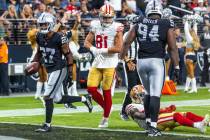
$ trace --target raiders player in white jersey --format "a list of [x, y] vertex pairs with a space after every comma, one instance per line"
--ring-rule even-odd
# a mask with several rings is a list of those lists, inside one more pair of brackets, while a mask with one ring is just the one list
[[[37, 34], [36, 40], [38, 45], [38, 49], [32, 61], [32, 62], [37, 63], [41, 63], [41, 59], [43, 59], [49, 78], [48, 79], [46, 88], [44, 94], [45, 106], [46, 110], [45, 115], [46, 115], [45, 122], [42, 127], [36, 130], [36, 132], [47, 132], [51, 131], [51, 123], [53, 112], [54, 106], [53, 102], [60, 104], [76, 102], [83, 102], [88, 108], [90, 113], [92, 110], [92, 104], [89, 96], [81, 97], [69, 96], [65, 94], [67, 96], [63, 96], [67, 91], [67, 86], [72, 86], [72, 65], [73, 61], [72, 54], [68, 46], [68, 40], [65, 34], [63, 34], [60, 32], [55, 32], [53, 31], [55, 23], [55, 17], [49, 13], [42, 13], [37, 21], [39, 26], [40, 30]], [[30, 64], [26, 69], [26, 74], [30, 72]], [[64, 58], [65, 55], [65, 60]]]
[[[173, 63], [175, 67], [174, 75], [177, 79], [179, 75], [179, 65], [178, 50], [175, 43], [175, 38], [173, 29], [173, 25], [174, 25], [172, 21], [167, 19], [161, 19], [162, 15], [162, 6], [158, 0], [152, 0], [147, 3], [145, 14], [146, 12], [146, 18], [139, 17], [136, 24], [130, 29], [126, 38], [123, 44], [123, 50], [121, 54], [121, 58], [124, 58], [125, 55], [132, 42], [137, 38], [140, 47], [138, 53], [137, 70], [140, 76], [140, 79], [144, 87], [145, 87], [146, 93], [144, 100], [144, 106], [145, 110], [146, 120], [154, 129], [157, 127], [157, 122], [160, 105], [160, 101], [161, 91], [164, 84], [165, 78], [165, 62], [164, 64], [165, 48], [166, 44], [168, 44], [168, 51], [171, 57]], [[162, 133], [156, 133], [157, 131], [150, 130], [152, 131], [148, 131], [148, 136], [158, 136]]]

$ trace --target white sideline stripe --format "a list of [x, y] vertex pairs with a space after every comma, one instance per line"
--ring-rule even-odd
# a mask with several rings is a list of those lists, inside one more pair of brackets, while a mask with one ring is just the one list
[[[124, 132], [137, 133], [141, 133], [141, 134], [145, 133], [145, 131], [139, 130], [140, 131], [135, 130], [119, 129], [113, 129], [105, 128], [101, 129], [103, 128], [99, 128], [83, 127], [79, 127], [69, 126], [57, 125], [53, 125], [53, 127], [64, 128], [78, 129], [89, 130], [102, 131], [117, 132]], [[162, 134], [167, 135], [181, 136], [190, 137], [195, 137], [206, 138], [210, 138], [210, 136], [201, 134], [187, 134], [183, 133], [167, 132], [163, 132], [162, 130]], [[23, 123], [9, 122], [0, 122], [3, 124], [16, 124], [29, 125], [40, 126], [40, 124], [36, 124], [32, 123], [31, 124], [27, 123]]]
[[[7, 117], [24, 116], [31, 116], [40, 115], [44, 115], [45, 111], [45, 109], [43, 108], [36, 108], [32, 109], [26, 109], [8, 110], [1, 110], [0, 113], [0, 117]], [[192, 106], [201, 106], [210, 105], [210, 99], [206, 100], [192, 100], [182, 101], [178, 101], [162, 102], [161, 105], [162, 107], [171, 105], [172, 104], [176, 105], [177, 107]], [[83, 106], [78, 106], [77, 109], [70, 109], [72, 108], [67, 109], [63, 107], [57, 108], [54, 109], [54, 114], [59, 114], [76, 113], [83, 113], [87, 112], [88, 114], [88, 110], [87, 107]], [[121, 110], [122, 105], [120, 104], [114, 104], [113, 107], [112, 111], [117, 111]], [[97, 105], [93, 107], [93, 112], [99, 112], [103, 110]]]

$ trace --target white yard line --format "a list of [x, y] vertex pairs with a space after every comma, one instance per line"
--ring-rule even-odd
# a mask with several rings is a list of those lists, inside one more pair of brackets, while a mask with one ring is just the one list
[[[0, 113], [0, 117], [7, 117], [24, 116], [28, 116], [43, 115], [45, 112], [44, 108], [36, 108], [32, 109], [26, 109], [8, 110], [1, 110]], [[161, 106], [167, 106], [173, 104], [177, 106], [177, 107], [190, 106], [203, 106], [210, 105], [210, 99], [206, 100], [195, 100], [181, 101], [177, 101], [163, 102], [162, 101]], [[63, 107], [57, 108], [54, 109], [54, 114], [59, 114], [76, 113], [83, 113], [88, 112], [88, 111], [87, 107], [83, 106], [78, 106], [77, 109], [67, 109]], [[121, 104], [114, 104], [113, 107], [112, 111], [117, 111], [121, 110]], [[99, 112], [103, 110], [98, 106], [94, 106], [93, 112]]]

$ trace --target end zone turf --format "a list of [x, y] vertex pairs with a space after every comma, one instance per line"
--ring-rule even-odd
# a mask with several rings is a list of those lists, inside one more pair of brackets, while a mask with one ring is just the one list
[[33, 131], [40, 126], [37, 125], [21, 124], [1, 123], [0, 126], [0, 135], [9, 136], [13, 136], [21, 138], [36, 140], [43, 140], [41, 139], [48, 140], [59, 140], [57, 139], [64, 140], [115, 140], [148, 140], [152, 139], [157, 140], [203, 140], [209, 140], [210, 138], [210, 137], [203, 136], [205, 137], [195, 136], [189, 136], [169, 134], [163, 134], [163, 136], [154, 138], [148, 137], [142, 131], [140, 132], [136, 131], [116, 130], [112, 130], [108, 129], [106, 130], [83, 128], [79, 128], [61, 127], [55, 127], [54, 125], [52, 132], [44, 133], [38, 133]]

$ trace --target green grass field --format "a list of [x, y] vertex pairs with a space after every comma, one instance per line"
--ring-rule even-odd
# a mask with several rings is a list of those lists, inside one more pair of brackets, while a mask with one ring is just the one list
[[[23, 109], [41, 108], [42, 108], [42, 105], [39, 100], [35, 100], [34, 97], [30, 96], [32, 97], [16, 97], [4, 98], [0, 98], [0, 110], [6, 110]], [[167, 95], [163, 95], [161, 98], [161, 102], [170, 101], [176, 101], [191, 100], [195, 100], [210, 99], [210, 94], [208, 91], [208, 89], [200, 89], [198, 90], [199, 94], [187, 94], [180, 90], [179, 90], [177, 95], [171, 96]], [[124, 96], [124, 93], [115, 93], [114, 97], [113, 98], [113, 104], [121, 104], [123, 100]], [[63, 105], [56, 105], [56, 107], [63, 107]], [[78, 103], [75, 104], [78, 105], [82, 105], [84, 104]]]
[[[100, 134], [104, 136], [99, 139], [121, 140], [128, 139], [139, 139], [143, 140], [149, 139], [143, 134], [138, 133], [118, 132], [113, 132], [90, 130], [75, 129], [65, 128], [60, 128], [54, 127], [53, 132], [46, 135], [33, 132], [34, 129], [39, 126], [28, 125], [24, 125], [0, 124], [0, 135], [16, 136], [25, 138], [30, 139], [71, 139], [87, 139], [91, 140], [99, 138]], [[53, 125], [64, 126], [87, 127], [93, 128], [97, 128], [99, 122], [102, 116], [102, 112], [86, 113], [76, 113], [72, 114], [70, 112], [66, 114], [59, 114], [53, 116]], [[25, 109], [42, 108], [42, 104], [38, 100], [34, 100], [34, 97], [14, 97], [10, 98], [0, 98], [0, 110], [12, 110]], [[177, 95], [173, 96], [162, 96], [161, 100], [162, 102], [171, 101], [195, 100], [210, 99], [210, 93], [208, 93], [207, 89], [200, 89], [198, 94], [186, 94], [179, 90]], [[142, 130], [132, 121], [122, 121], [119, 115], [119, 111], [113, 111], [110, 118], [109, 125], [109, 129], [115, 130], [119, 129], [128, 130]], [[0, 117], [0, 122], [13, 122], [19, 124], [25, 123], [30, 124], [41, 124], [44, 119], [44, 115], [30, 116], [24, 116], [24, 113], [23, 116], [13, 117]], [[180, 111], [190, 111], [200, 115], [210, 114], [210, 106], [187, 106], [183, 107], [178, 107], [177, 110]], [[195, 134], [202, 135], [198, 130], [194, 128], [184, 127], [177, 127], [172, 131], [179, 134]], [[166, 135], [160, 139], [171, 139], [169, 140], [178, 139], [191, 139], [195, 140], [200, 139], [206, 139], [195, 137], [191, 138], [189, 137], [175, 136], [171, 137]], [[113, 104], [121, 104], [124, 96], [124, 94], [120, 93], [116, 93], [113, 99]], [[210, 136], [210, 127], [209, 127], [205, 136]], [[56, 107], [63, 108], [63, 105], [56, 105]], [[77, 106], [84, 105], [77, 102]]]

